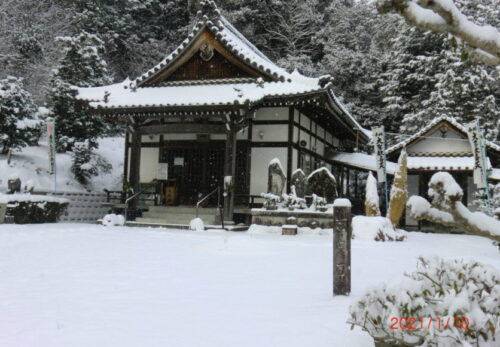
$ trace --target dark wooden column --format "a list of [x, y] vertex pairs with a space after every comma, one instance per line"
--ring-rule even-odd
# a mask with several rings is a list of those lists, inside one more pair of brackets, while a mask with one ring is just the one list
[[[229, 123], [230, 129], [226, 133], [225, 153], [224, 170], [224, 217], [225, 221], [229, 222], [233, 221], [234, 205], [234, 195], [236, 187], [236, 179], [235, 175], [236, 163], [236, 153], [237, 139], [236, 128], [234, 124]], [[228, 192], [226, 188], [228, 177], [231, 177], [231, 188]]]
[[[131, 136], [131, 140], [130, 167], [130, 184], [134, 191], [134, 194], [140, 192], [140, 174], [141, 152], [141, 135], [137, 127], [134, 127], [129, 130]], [[130, 202], [130, 208], [137, 208], [139, 199], [138, 197]]]
[[290, 193], [292, 171], [293, 159], [293, 149], [294, 115], [294, 109], [293, 107], [289, 107], [289, 114], [288, 133], [288, 137], [287, 160], [287, 192]]

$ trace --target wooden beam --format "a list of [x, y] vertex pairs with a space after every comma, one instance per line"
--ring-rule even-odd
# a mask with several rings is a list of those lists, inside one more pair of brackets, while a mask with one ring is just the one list
[[290, 106], [289, 109], [288, 133], [288, 137], [287, 160], [287, 190], [290, 194], [291, 179], [292, 173], [293, 149], [293, 145], [294, 123], [294, 108]]
[[233, 190], [231, 191], [227, 191], [224, 188], [224, 219], [229, 222], [233, 221], [234, 207], [234, 198], [236, 186], [236, 179], [235, 175], [236, 167], [236, 150], [237, 142], [236, 144], [237, 137], [236, 130], [233, 124], [231, 124], [231, 128], [227, 132], [225, 150], [224, 173], [224, 184], [226, 184], [226, 177], [231, 177]]
[[188, 133], [219, 134], [223, 134], [226, 132], [226, 128], [224, 124], [195, 124], [183, 123], [179, 124], [163, 124], [159, 125], [143, 126], [138, 130], [141, 135], [168, 134], [169, 133]]

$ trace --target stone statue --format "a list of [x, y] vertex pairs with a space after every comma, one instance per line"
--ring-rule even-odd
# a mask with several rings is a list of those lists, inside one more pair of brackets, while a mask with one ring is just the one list
[[306, 190], [305, 192], [306, 176], [302, 169], [296, 169], [292, 174], [291, 181], [291, 185], [295, 186], [296, 192], [297, 197], [299, 197], [303, 198], [305, 196]]
[[284, 173], [279, 159], [275, 158], [269, 163], [268, 172], [268, 192], [275, 195], [280, 196], [283, 194], [286, 184], [286, 177]]
[[336, 180], [332, 173], [331, 173], [327, 168], [323, 167], [316, 170], [309, 175], [307, 179], [309, 193], [317, 195], [326, 199], [328, 203], [332, 203], [338, 195], [336, 187]]

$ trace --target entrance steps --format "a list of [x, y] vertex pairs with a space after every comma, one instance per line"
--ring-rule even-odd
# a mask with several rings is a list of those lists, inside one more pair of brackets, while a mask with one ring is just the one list
[[[143, 217], [137, 218], [136, 222], [140, 223], [155, 224], [182, 225], [189, 225], [192, 219], [196, 218], [196, 207], [192, 206], [151, 206], [148, 211], [143, 213]], [[220, 217], [218, 219], [219, 211], [217, 208], [201, 208], [200, 206], [198, 217], [202, 219], [205, 225], [210, 225], [219, 224]]]

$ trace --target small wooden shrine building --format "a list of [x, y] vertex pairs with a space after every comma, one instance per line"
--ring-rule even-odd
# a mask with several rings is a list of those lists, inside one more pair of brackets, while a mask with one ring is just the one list
[[212, 0], [201, 3], [198, 20], [192, 31], [179, 47], [153, 68], [137, 78], [112, 85], [92, 88], [78, 88], [78, 98], [86, 103], [92, 111], [110, 120], [127, 124], [125, 177], [138, 192], [145, 184], [176, 185], [178, 194], [175, 202], [171, 200], [166, 202], [193, 206], [199, 199], [218, 187], [226, 187], [225, 210], [227, 218], [231, 218], [235, 202], [243, 205], [250, 195], [258, 195], [267, 189], [267, 164], [274, 158], [279, 158], [289, 178], [295, 169], [300, 168], [307, 173], [322, 166], [332, 168], [333, 162], [329, 153], [336, 150], [348, 152], [369, 141], [369, 136], [337, 99], [331, 88], [332, 77], [308, 78], [297, 72], [290, 73], [277, 66], [252, 44], [226, 20]]
[[[387, 149], [387, 157], [389, 161], [397, 162], [402, 149], [406, 148], [408, 155], [408, 195], [418, 195], [428, 198], [428, 184], [433, 174], [439, 171], [449, 171], [462, 188], [464, 193], [464, 204], [468, 206], [475, 198], [475, 194], [478, 190], [473, 178], [473, 174], [476, 158], [469, 139], [466, 127], [458, 122], [453, 118], [443, 116], [435, 119], [420, 131]], [[499, 179], [498, 174], [500, 166], [500, 146], [490, 141], [485, 141], [490, 184]], [[418, 226], [417, 221], [413, 220], [407, 212], [406, 219], [406, 226]]]

